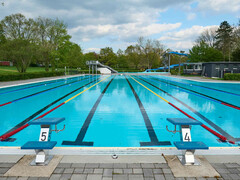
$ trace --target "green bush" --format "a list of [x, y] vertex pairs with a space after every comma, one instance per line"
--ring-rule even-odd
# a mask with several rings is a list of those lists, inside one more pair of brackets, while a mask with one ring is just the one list
[[236, 73], [230, 74], [232, 73], [228, 73], [224, 74], [224, 80], [240, 80], [240, 73]]
[[8, 74], [1, 74], [0, 77], [0, 81], [7, 81], [20, 80], [36, 78], [46, 77], [59, 76], [64, 75], [64, 72], [63, 71], [59, 71], [57, 72], [40, 72], [24, 73]]
[[116, 71], [121, 72], [143, 72], [141, 70], [135, 69], [115, 69]]
[[[179, 68], [178, 67], [170, 70], [171, 75], [178, 75], [179, 73]], [[180, 75], [183, 75], [183, 67], [181, 67], [180, 70]]]

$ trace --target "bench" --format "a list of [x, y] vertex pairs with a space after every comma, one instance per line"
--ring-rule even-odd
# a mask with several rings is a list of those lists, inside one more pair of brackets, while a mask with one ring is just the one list
[[[174, 144], [178, 150], [184, 150], [183, 155], [178, 157], [180, 161], [181, 161], [183, 165], [200, 165], [200, 163], [196, 161], [196, 160], [194, 157], [194, 153], [196, 149], [206, 150], [210, 148], [207, 145], [200, 141], [192, 141], [191, 136], [191, 126], [194, 125], [202, 125], [202, 123], [194, 119], [190, 118], [167, 118], [167, 120], [175, 126], [175, 129], [172, 131], [169, 130], [167, 126], [166, 127], [167, 131], [174, 133], [179, 132], [181, 136], [181, 140], [183, 141], [175, 142], [174, 143]], [[177, 130], [176, 126], [179, 126], [179, 130]]]
[[[65, 124], [63, 128], [64, 129], [58, 130], [57, 128], [57, 124], [58, 124], [65, 120], [65, 118], [40, 118], [29, 122], [29, 125], [40, 125], [41, 127], [39, 141], [29, 141], [22, 146], [21, 145], [21, 149], [28, 150], [35, 150], [36, 156], [35, 160], [30, 163], [32, 165], [47, 165], [53, 157], [48, 155], [48, 151], [54, 148], [57, 143], [56, 141], [50, 141], [51, 137], [51, 132], [53, 131], [58, 133], [59, 131], [63, 131], [65, 128]], [[52, 129], [52, 125], [55, 125], [55, 129]]]

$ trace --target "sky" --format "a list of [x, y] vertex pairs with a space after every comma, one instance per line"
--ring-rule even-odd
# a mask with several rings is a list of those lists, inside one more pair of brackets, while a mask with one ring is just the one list
[[218, 28], [221, 22], [228, 21], [230, 25], [237, 24], [240, 18], [240, 0], [0, 0], [0, 20], [9, 15], [16, 13], [21, 13], [28, 18], [35, 18], [39, 17], [56, 18], [62, 20], [67, 24], [68, 32], [72, 37], [71, 41], [80, 45], [85, 53], [94, 51], [98, 53], [101, 48], [112, 47], [115, 53], [119, 49], [125, 50], [127, 46], [136, 44], [139, 37], [144, 37], [148, 39], [155, 39], [160, 41], [167, 48], [177, 51], [183, 50], [187, 52], [191, 49], [197, 37], [205, 30], [211, 28]]

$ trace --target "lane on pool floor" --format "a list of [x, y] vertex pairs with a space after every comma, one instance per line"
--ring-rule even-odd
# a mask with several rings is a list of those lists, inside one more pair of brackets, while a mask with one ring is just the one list
[[[89, 110], [89, 105], [91, 106], [94, 102], [96, 98], [104, 85], [103, 86], [99, 85], [102, 83], [105, 84], [105, 79], [110, 76], [103, 76], [100, 81], [99, 79], [96, 83], [96, 81], [88, 86], [81, 90], [83, 93], [62, 106], [53, 111], [45, 117], [65, 117], [66, 119], [65, 121], [59, 124], [59, 128], [66, 124], [66, 128], [63, 132], [59, 133], [52, 133], [52, 137], [51, 140], [55, 140], [58, 141], [58, 146], [60, 146], [63, 139], [65, 140], [66, 139], [70, 137], [75, 138], [78, 130], [79, 132], [79, 127], [81, 127], [83, 122], [80, 117], [86, 115]], [[17, 146], [21, 145], [27, 141], [32, 140], [38, 140], [40, 127], [34, 126], [29, 126], [29, 127], [20, 132], [14, 136], [18, 139], [13, 143], [1, 142], [0, 141], [1, 145]], [[69, 96], [68, 98], [64, 100], [66, 100], [70, 98]], [[74, 95], [70, 96], [73, 97]]]
[[[148, 81], [153, 84], [167, 92], [178, 99], [181, 100], [186, 104], [204, 116], [219, 127], [224, 131], [235, 138], [238, 138], [239, 136], [240, 127], [238, 125], [238, 118], [240, 114], [240, 111], [214, 102], [210, 100], [208, 100], [190, 93], [185, 92], [180, 89], [173, 88], [170, 86], [166, 85], [166, 83], [161, 83], [150, 77], [146, 78], [147, 77], [142, 77], [150, 80]], [[176, 105], [181, 107], [182, 105], [181, 103], [177, 102], [176, 101]], [[196, 117], [196, 118], [204, 123], [205, 123], [202, 119], [197, 116]], [[215, 130], [217, 131], [220, 129], [216, 128]], [[188, 110], [185, 106], [181, 108], [185, 108]], [[214, 126], [211, 127], [215, 128]], [[211, 126], [211, 124], [208, 125]]]
[[[171, 106], [167, 103], [162, 100], [145, 88], [136, 82], [132, 79], [131, 82], [133, 82], [134, 87], [140, 98], [152, 122], [154, 128], [157, 133], [157, 135], [161, 137], [162, 138], [169, 139], [172, 141], [179, 141], [180, 136], [178, 133], [174, 134], [167, 132], [166, 127], [166, 126], [174, 128], [171, 124], [166, 121], [166, 118], [186, 118], [186, 116], [176, 109]], [[197, 127], [193, 127], [193, 132], [192, 136], [194, 141], [202, 141], [207, 143], [208, 145], [213, 146], [232, 146], [226, 143], [225, 144], [221, 144], [216, 140], [218, 138], [200, 126]], [[187, 113], [197, 119], [200, 119], [194, 114], [184, 107], [178, 104], [178, 102], [170, 97], [169, 97], [163, 93], [158, 91], [154, 88], [147, 84], [143, 82], [141, 82], [143, 85], [155, 92], [175, 105], [176, 105]]]
[[117, 76], [112, 82], [109, 87], [105, 93], [94, 115], [85, 137], [83, 141], [90, 142], [94, 142], [93, 146], [100, 147], [129, 147], [139, 146], [141, 141], [149, 141], [149, 137], [146, 129], [142, 115], [134, 96], [127, 82], [123, 76]]
[[7, 97], [10, 95], [27, 95], [31, 93], [33, 93], [39, 90], [43, 90], [47, 88], [55, 86], [69, 82], [76, 81], [74, 80], [78, 80], [81, 78], [87, 77], [91, 75], [78, 75], [80, 76], [72, 77], [68, 77], [70, 78], [65, 77], [54, 80], [43, 81], [41, 82], [37, 82], [26, 84], [13, 86], [0, 88], [0, 97], [7, 96]]
[[[37, 96], [41, 94], [46, 94], [51, 91], [56, 91], [62, 88], [64, 88], [72, 85], [77, 84], [83, 80], [86, 79], [91, 78], [88, 76], [81, 76], [73, 79], [61, 81], [56, 83], [53, 82], [53, 83], [48, 84], [34, 88], [27, 89], [22, 91], [16, 91], [12, 93], [0, 95], [0, 108], [5, 104], [10, 102], [11, 103], [12, 103], [23, 100], [27, 98], [32, 98], [33, 96]], [[10, 104], [6, 104], [8, 105]]]
[[[85, 123], [89, 113], [104, 89], [105, 89], [108, 83], [109, 83], [113, 76], [108, 76], [102, 79], [104, 80], [98, 84], [94, 86], [90, 89], [86, 91], [74, 99], [68, 102], [68, 104], [67, 104], [62, 107], [62, 111], [57, 110], [50, 114], [53, 116], [56, 114], [63, 116], [61, 117], [66, 117], [66, 129], [61, 133], [61, 137], [56, 134], [52, 135], [58, 142], [58, 146], [78, 146], [77, 140], [76, 143], [62, 145], [62, 142], [68, 141], [69, 142], [75, 142], [76, 139], [80, 133], [82, 128], [86, 126], [86, 132], [88, 131]], [[84, 142], [84, 146], [89, 144]], [[90, 125], [91, 127], [91, 122]]]
[[240, 106], [240, 95], [236, 93], [234, 93], [235, 89], [233, 89], [234, 87], [237, 88], [237, 85], [235, 84], [229, 84], [229, 88], [228, 91], [232, 91], [233, 94], [231, 94], [231, 92], [224, 91], [226, 92], [221, 92], [221, 90], [217, 91], [219, 89], [215, 88], [217, 90], [211, 90], [211, 86], [212, 87], [214, 88], [218, 83], [208, 83], [208, 87], [204, 88], [200, 87], [203, 86], [197, 82], [191, 82], [184, 80], [170, 77], [156, 76], [149, 76], [151, 77], [156, 79], [156, 80], [161, 82], [167, 84], [173, 88], [182, 90], [183, 91], [189, 91], [189, 93], [191, 93], [202, 96], [200, 95], [202, 94], [208, 96], [214, 100], [215, 97], [218, 100], [223, 101], [227, 103], [229, 103], [238, 107]]
[[[84, 81], [82, 81], [82, 82], [67, 88], [61, 89], [59, 89], [59, 91], [52, 93], [54, 92], [49, 92], [48, 96], [39, 95], [40, 97], [41, 98], [34, 97], [33, 101], [28, 100], [27, 99], [25, 103], [21, 102], [15, 103], [5, 107], [2, 107], [2, 109], [0, 109], [0, 111], [4, 111], [6, 113], [3, 113], [2, 118], [5, 120], [0, 122], [1, 127], [0, 132], [1, 134], [7, 131], [11, 128], [15, 126], [19, 123], [23, 121], [25, 119], [31, 116], [43, 108], [48, 104], [50, 103], [50, 104], [56, 100], [56, 98], [62, 97], [73, 90], [85, 85], [89, 83], [89, 81], [94, 83], [94, 79], [88, 79]], [[71, 94], [70, 98], [73, 95], [79, 92], [77, 90], [75, 93]], [[69, 97], [65, 97], [65, 98], [61, 100], [60, 102], [64, 101], [64, 99], [69, 98]], [[48, 109], [44, 110], [48, 112]], [[59, 104], [59, 102], [56, 103]], [[54, 106], [54, 105], [55, 104], [51, 105]]]

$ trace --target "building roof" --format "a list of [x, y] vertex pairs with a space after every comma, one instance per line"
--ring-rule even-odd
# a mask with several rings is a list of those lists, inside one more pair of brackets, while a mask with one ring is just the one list
[[231, 61], [229, 62], [225, 62], [227, 61], [223, 62], [219, 61], [221, 62], [203, 62], [203, 64], [240, 64], [240, 62]]

